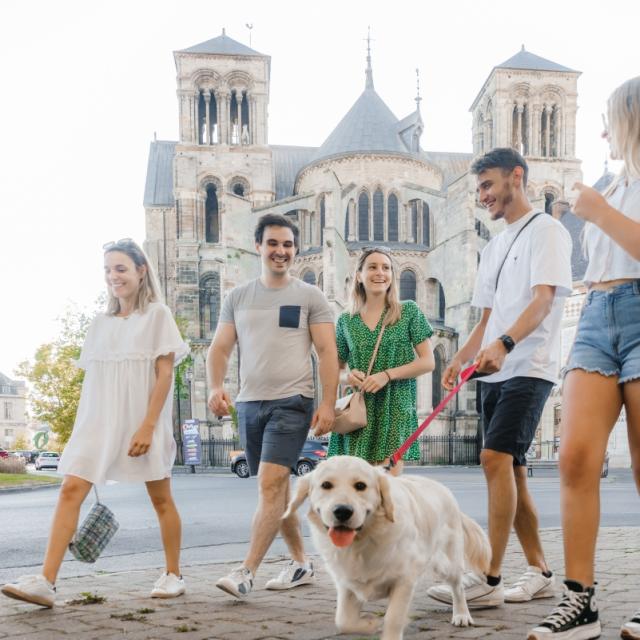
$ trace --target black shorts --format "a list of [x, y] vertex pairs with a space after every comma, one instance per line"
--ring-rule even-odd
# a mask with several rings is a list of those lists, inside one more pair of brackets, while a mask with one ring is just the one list
[[552, 382], [538, 378], [526, 377], [515, 377], [507, 380], [493, 383], [481, 382], [482, 417], [483, 429], [483, 448], [510, 454], [514, 457], [514, 466], [526, 466], [525, 455], [533, 440], [544, 406], [553, 386]]

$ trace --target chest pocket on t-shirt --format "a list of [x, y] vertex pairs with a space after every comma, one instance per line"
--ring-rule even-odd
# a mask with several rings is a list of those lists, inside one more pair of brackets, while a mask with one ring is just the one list
[[285, 328], [299, 328], [300, 322], [301, 307], [297, 305], [291, 305], [289, 306], [281, 306], [279, 310], [279, 326]]

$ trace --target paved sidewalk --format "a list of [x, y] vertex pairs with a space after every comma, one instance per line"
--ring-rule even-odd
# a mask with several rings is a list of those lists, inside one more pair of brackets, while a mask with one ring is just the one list
[[[259, 573], [254, 591], [247, 601], [236, 601], [214, 587], [214, 581], [234, 564], [202, 564], [183, 567], [189, 593], [175, 600], [151, 600], [147, 595], [159, 572], [155, 570], [127, 571], [64, 579], [58, 582], [58, 606], [52, 610], [45, 610], [0, 596], [0, 639], [5, 640], [117, 640], [162, 640], [166, 639], [197, 640], [284, 640], [291, 639], [318, 640], [337, 636], [333, 624], [336, 591], [318, 559], [318, 579], [315, 584], [284, 592], [265, 591], [262, 587], [267, 580], [281, 569], [282, 558], [267, 561]], [[424, 580], [416, 591], [405, 639], [486, 638], [510, 640], [525, 638], [527, 630], [539, 622], [549, 611], [555, 600], [549, 599], [473, 612], [476, 627], [454, 628], [449, 624], [450, 612], [427, 598], [425, 592], [430, 583]], [[598, 548], [598, 598], [603, 626], [602, 638], [608, 640], [619, 638], [619, 627], [640, 605], [640, 528], [608, 528], [601, 531]], [[550, 565], [558, 571], [562, 571], [562, 549], [561, 532], [557, 529], [543, 530], [543, 540]], [[524, 570], [524, 561], [513, 540], [507, 554], [504, 574], [508, 583]], [[104, 596], [104, 602], [96, 604], [77, 603], [84, 591]], [[384, 613], [384, 603], [367, 605], [368, 611]], [[347, 640], [360, 640], [359, 636], [339, 636]]]

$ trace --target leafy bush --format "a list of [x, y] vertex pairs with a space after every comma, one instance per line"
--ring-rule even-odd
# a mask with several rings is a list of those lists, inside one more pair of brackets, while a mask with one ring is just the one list
[[0, 473], [25, 473], [25, 462], [24, 458], [20, 457], [11, 457], [7, 458], [0, 458]]

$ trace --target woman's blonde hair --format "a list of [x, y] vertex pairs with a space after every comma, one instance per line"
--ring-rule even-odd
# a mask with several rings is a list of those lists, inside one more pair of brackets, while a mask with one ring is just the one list
[[613, 159], [623, 159], [624, 165], [622, 171], [624, 178], [640, 178], [640, 75], [625, 82], [614, 91], [609, 98], [608, 103], [609, 140]]
[[[387, 290], [385, 299], [387, 310], [384, 322], [387, 325], [391, 325], [400, 320], [402, 308], [399, 298], [395, 263], [389, 249], [381, 246], [365, 247], [359, 256], [356, 269], [357, 274], [362, 272], [366, 260], [371, 254], [378, 253], [384, 255], [389, 259], [391, 270], [391, 283]], [[354, 277], [351, 295], [350, 315], [353, 316], [359, 313], [366, 302], [366, 294], [363, 283], [359, 282], [357, 277]]]
[[[157, 278], [154, 271], [151, 266], [148, 258], [142, 248], [130, 239], [128, 238], [108, 243], [103, 247], [105, 255], [111, 252], [120, 252], [126, 255], [131, 259], [138, 270], [144, 269], [144, 274], [141, 280], [137, 297], [135, 301], [134, 309], [144, 313], [151, 302], [161, 302], [162, 298]], [[114, 296], [110, 289], [108, 289], [107, 309], [106, 310], [107, 315], [117, 315], [121, 310], [118, 298]]]

